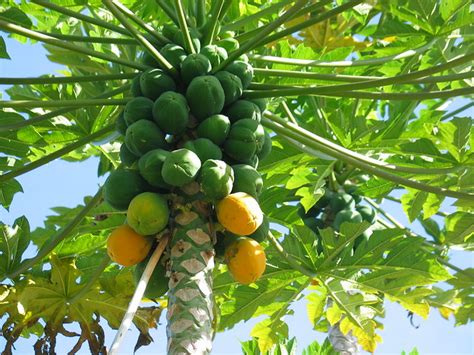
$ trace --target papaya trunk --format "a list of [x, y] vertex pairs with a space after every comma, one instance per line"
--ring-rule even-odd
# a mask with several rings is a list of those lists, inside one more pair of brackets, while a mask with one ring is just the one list
[[[329, 327], [328, 338], [332, 346], [337, 353], [343, 355], [355, 355], [359, 354], [359, 348], [356, 337], [352, 336], [352, 332], [345, 334], [341, 331], [340, 326], [340, 321]], [[332, 299], [328, 299], [328, 305], [331, 306], [332, 304]]]
[[207, 207], [198, 201], [191, 205], [175, 204], [175, 226], [173, 236], [170, 245], [170, 272], [167, 334], [168, 338], [168, 354], [209, 354], [212, 348], [214, 308], [212, 288], [212, 273], [214, 266], [214, 253], [212, 236], [206, 214]]

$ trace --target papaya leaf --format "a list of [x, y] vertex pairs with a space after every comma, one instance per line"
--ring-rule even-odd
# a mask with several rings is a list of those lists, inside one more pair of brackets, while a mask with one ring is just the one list
[[9, 226], [2, 223], [0, 225], [2, 232], [2, 237], [0, 240], [0, 274], [2, 278], [17, 267], [21, 263], [22, 257], [30, 242], [30, 228], [29, 223], [26, 217], [23, 216], [14, 221], [13, 226]]
[[2, 184], [0, 188], [0, 204], [7, 210], [8, 210], [11, 204], [16, 193], [21, 192], [23, 192], [23, 189], [20, 183], [15, 179], [12, 179]]
[[3, 37], [0, 36], [0, 59], [11, 59], [7, 51], [6, 45], [4, 40]]

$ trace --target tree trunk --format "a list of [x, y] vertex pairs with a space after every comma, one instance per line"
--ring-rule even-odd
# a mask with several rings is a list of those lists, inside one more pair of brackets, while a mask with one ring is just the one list
[[[354, 355], [359, 354], [359, 349], [356, 337], [353, 336], [351, 331], [346, 335], [343, 334], [339, 326], [340, 322], [338, 322], [330, 327], [328, 333], [328, 338], [331, 344], [335, 351], [342, 355]], [[333, 301], [329, 297], [328, 302], [328, 307], [332, 306]]]
[[170, 246], [170, 276], [168, 296], [169, 300], [167, 318], [168, 354], [190, 354], [197, 355], [210, 353], [212, 347], [214, 308], [212, 289], [212, 273], [214, 266], [214, 257], [213, 240], [211, 232], [211, 226], [208, 221], [209, 215], [209, 206], [201, 201], [196, 201], [191, 204], [186, 204], [182, 201], [174, 204], [175, 220], [175, 226]]

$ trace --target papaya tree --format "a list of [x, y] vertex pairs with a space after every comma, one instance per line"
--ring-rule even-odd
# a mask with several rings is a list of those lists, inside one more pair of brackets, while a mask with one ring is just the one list
[[[1, 36], [44, 44], [49, 60], [64, 66], [60, 76], [0, 77], [10, 99], [0, 101], [0, 201], [7, 210], [22, 187], [18, 178], [57, 159], [80, 162], [93, 156], [98, 162], [98, 176], [107, 178], [94, 196], [84, 197], [84, 204], [73, 208], [57, 207], [42, 227], [31, 230], [27, 218], [19, 217], [11, 227], [3, 223], [0, 256], [2, 328], [8, 355], [20, 337], [36, 336], [35, 352], [53, 354], [58, 335], [78, 338], [70, 353], [78, 352], [87, 341], [91, 353], [116, 353], [127, 330], [133, 325], [140, 331], [137, 347], [151, 344], [150, 328], [157, 327], [160, 314], [165, 310], [169, 354], [210, 354], [214, 335], [250, 318], [266, 315], [250, 332], [255, 341], [244, 346], [247, 352], [269, 353], [276, 345], [292, 347], [284, 317], [292, 313], [291, 305], [306, 294], [311, 322], [318, 331], [327, 332], [332, 345], [314, 346], [307, 353], [327, 351], [357, 352], [359, 347], [374, 352], [380, 339], [385, 300], [398, 303], [409, 312], [426, 317], [432, 307], [463, 325], [473, 318], [473, 271], [450, 263], [450, 249], [471, 250], [474, 231], [474, 188], [472, 114], [473, 74], [472, 10], [469, 1], [284, 0], [278, 1], [181, 0], [25, 1], [4, 0], [0, 5]], [[399, 222], [380, 205], [385, 199], [396, 203], [412, 222], [420, 223], [425, 232], [420, 234]], [[114, 341], [104, 338], [104, 324], [118, 330]], [[10, 59], [4, 39], [0, 36], [0, 60]], [[454, 110], [449, 106], [454, 99], [463, 104]], [[66, 329], [73, 322], [81, 333]], [[141, 301], [154, 300], [152, 307]]]

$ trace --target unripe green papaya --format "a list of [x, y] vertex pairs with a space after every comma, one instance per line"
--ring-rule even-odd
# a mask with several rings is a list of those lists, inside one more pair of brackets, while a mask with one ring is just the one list
[[264, 129], [258, 122], [250, 119], [242, 119], [233, 124], [228, 137], [224, 144], [224, 150], [226, 154], [237, 161], [245, 163], [250, 162], [263, 145], [264, 139]]
[[350, 195], [346, 193], [337, 193], [331, 198], [330, 205], [333, 212], [335, 213], [339, 211], [344, 209], [353, 210], [355, 209], [355, 202], [351, 195]]
[[268, 234], [270, 229], [269, 220], [268, 218], [265, 214], [263, 217], [263, 221], [262, 223], [256, 231], [247, 237], [251, 238], [260, 243], [264, 241], [268, 238]]
[[228, 56], [227, 51], [223, 48], [216, 45], [206, 45], [201, 49], [200, 53], [208, 58], [211, 63], [213, 69], [220, 65], [221, 61], [222, 62], [229, 57]]
[[127, 144], [122, 144], [120, 148], [120, 152], [119, 153], [120, 159], [123, 165], [127, 167], [131, 167], [138, 159], [139, 157], [129, 150], [129, 148], [125, 145]]
[[209, 159], [215, 159], [219, 160], [222, 159], [222, 153], [221, 149], [210, 140], [206, 138], [197, 138], [199, 139], [187, 141], [184, 145], [184, 148], [188, 149], [194, 152], [198, 156], [202, 163]]
[[218, 79], [213, 76], [200, 76], [193, 79], [187, 89], [186, 93], [186, 97], [192, 113], [199, 121], [214, 114], [220, 113], [224, 106], [225, 98], [225, 93]]
[[246, 164], [240, 164], [236, 165], [233, 165], [232, 168], [234, 172], [234, 183], [232, 192], [245, 192], [257, 199], [260, 194], [263, 187], [263, 180], [259, 172], [251, 166]]
[[359, 212], [363, 219], [364, 220], [372, 224], [375, 223], [376, 218], [377, 214], [375, 210], [369, 206], [363, 205], [359, 206], [357, 206], [356, 209]]
[[238, 61], [242, 61], [246, 63], [249, 63], [249, 59], [247, 55], [246, 54], [242, 54], [239, 58], [238, 56]]
[[[193, 28], [189, 28], [190, 32], [191, 40], [193, 44], [195, 51], [199, 53], [199, 52], [201, 48], [201, 43], [199, 38], [200, 36], [199, 32], [195, 29]], [[184, 48], [185, 48], [184, 36], [182, 32], [180, 31], [176, 33], [175, 32], [173, 42]]]
[[228, 37], [230, 38], [224, 38], [217, 42], [217, 45], [225, 49], [228, 53], [232, 52], [236, 50], [240, 47], [239, 43], [236, 39], [232, 38]]
[[200, 138], [206, 138], [210, 140], [215, 144], [219, 146], [223, 144], [229, 133], [231, 125], [230, 121], [228, 117], [220, 114], [216, 114], [209, 117], [199, 124], [197, 129], [197, 133]]
[[303, 223], [310, 229], [317, 234], [319, 234], [318, 228], [319, 229], [324, 229], [324, 223], [321, 219], [313, 217], [305, 217], [307, 218], [303, 218]]
[[258, 106], [254, 103], [250, 101], [244, 100], [238, 100], [231, 105], [225, 110], [225, 114], [228, 116], [232, 123], [236, 122], [242, 119], [251, 119], [260, 122], [261, 120], [261, 112]]
[[201, 76], [207, 75], [212, 69], [211, 64], [208, 58], [201, 54], [195, 53], [187, 56], [185, 60], [181, 64], [181, 77], [187, 85], [196, 77]]
[[136, 122], [140, 120], [153, 120], [152, 108], [153, 110], [153, 101], [148, 98], [140, 96], [134, 98], [128, 102], [125, 106], [124, 111], [124, 118], [127, 126], [129, 126]]
[[117, 210], [126, 210], [131, 200], [137, 195], [147, 190], [149, 186], [136, 170], [124, 169], [117, 169], [119, 170], [112, 171], [104, 184], [104, 200]]
[[338, 212], [335, 217], [333, 225], [336, 230], [339, 230], [341, 225], [345, 222], [356, 223], [361, 223], [362, 221], [362, 217], [359, 212], [356, 211], [351, 209], [343, 209]]
[[256, 99], [248, 100], [256, 104], [259, 108], [262, 113], [266, 110], [267, 104], [267, 99], [263, 98], [260, 98]]
[[128, 127], [126, 133], [125, 142], [130, 151], [138, 156], [141, 156], [151, 150], [161, 148], [165, 148], [167, 145], [164, 134], [154, 122], [146, 120], [139, 120]]
[[133, 97], [136, 97], [143, 96], [140, 85], [140, 78], [141, 74], [139, 74], [132, 79], [131, 85], [130, 92]]
[[231, 72], [233, 74], [237, 75], [241, 80], [243, 87], [243, 89], [246, 89], [250, 84], [253, 78], [254, 74], [253, 67], [249, 64], [243, 61], [239, 60], [232, 63], [228, 65], [225, 69], [225, 71]]
[[[160, 261], [156, 265], [150, 278], [145, 291], [144, 296], [150, 299], [156, 299], [162, 297], [168, 290], [168, 284], [169, 280], [166, 276], [166, 268]], [[147, 257], [146, 259], [139, 263], [135, 265], [133, 274], [134, 278], [135, 285], [137, 285], [149, 261], [150, 257]]]
[[173, 42], [175, 34], [180, 32], [180, 30], [176, 25], [172, 24], [164, 24], [162, 28], [162, 34], [171, 42]]
[[226, 106], [236, 101], [240, 97], [242, 96], [243, 90], [241, 81], [239, 77], [229, 72], [225, 71], [220, 71], [215, 74], [215, 76], [220, 82], [225, 94], [225, 100], [224, 105]]
[[219, 38], [222, 39], [226, 39], [235, 37], [235, 32], [233, 31], [224, 31], [226, 32], [219, 33]]
[[169, 153], [168, 151], [161, 149], [155, 149], [150, 151], [145, 154], [139, 159], [138, 164], [139, 171], [141, 175], [151, 186], [159, 188], [167, 189], [171, 186], [165, 182], [162, 175], [162, 168], [165, 160]]
[[270, 155], [272, 148], [272, 140], [268, 132], [266, 130], [264, 136], [264, 141], [263, 145], [261, 149], [257, 154], [259, 161], [261, 161], [265, 159], [266, 157]]
[[127, 127], [127, 123], [125, 121], [124, 114], [123, 110], [117, 117], [115, 123], [115, 127], [116, 131], [120, 133], [121, 135], [125, 135]]
[[214, 201], [222, 199], [231, 193], [234, 179], [233, 169], [222, 160], [208, 159], [202, 165], [198, 178], [201, 190], [207, 198]]
[[155, 102], [153, 108], [153, 117], [159, 128], [164, 132], [170, 134], [180, 134], [185, 131], [189, 121], [189, 110], [186, 99], [182, 94], [171, 91], [167, 91], [160, 96]]
[[141, 58], [140, 60], [142, 64], [149, 66], [153, 68], [159, 68], [160, 66], [160, 65], [156, 59], [147, 51], [145, 50], [141, 56]]
[[183, 148], [171, 152], [165, 159], [162, 169], [162, 174], [164, 181], [170, 185], [179, 187], [187, 184], [195, 180], [196, 177], [201, 166], [201, 162], [198, 156], [193, 152], [187, 149]]
[[175, 44], [171, 43], [166, 45], [162, 48], [160, 52], [163, 56], [172, 66], [176, 68], [180, 68], [181, 63], [184, 61], [187, 55], [186, 51], [180, 46], [179, 46]]
[[167, 91], [176, 91], [176, 85], [172, 78], [159, 69], [149, 69], [142, 73], [140, 80], [140, 85], [143, 95], [147, 97], [152, 100], [156, 100], [161, 94]]

